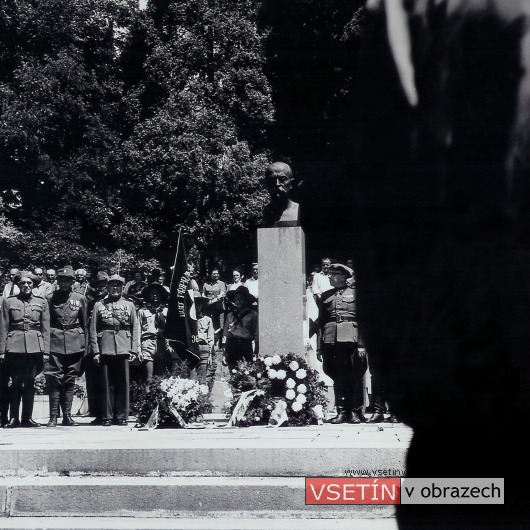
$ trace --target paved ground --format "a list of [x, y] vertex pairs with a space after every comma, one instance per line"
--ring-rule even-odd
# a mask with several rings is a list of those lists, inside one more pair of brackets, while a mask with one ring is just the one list
[[[106, 427], [90, 425], [91, 417], [74, 417], [80, 423], [80, 427], [34, 428], [1, 429], [0, 434], [0, 451], [33, 447], [42, 449], [63, 447], [74, 448], [145, 448], [148, 439], [148, 448], [183, 446], [194, 447], [231, 447], [237, 444], [240, 448], [244, 443], [256, 447], [330, 447], [385, 448], [395, 447], [407, 449], [413, 431], [403, 424], [366, 424], [352, 425], [348, 424], [334, 425], [326, 423], [320, 426], [274, 428], [266, 426], [258, 426], [242, 428], [223, 427], [219, 415], [206, 415], [206, 421], [203, 428], [140, 430], [134, 427], [135, 421], [131, 419], [127, 427], [112, 426]], [[44, 424], [47, 418], [35, 418]]]

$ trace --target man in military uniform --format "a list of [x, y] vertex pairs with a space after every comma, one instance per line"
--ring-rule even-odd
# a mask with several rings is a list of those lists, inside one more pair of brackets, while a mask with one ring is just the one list
[[102, 375], [104, 387], [102, 421], [102, 426], [111, 426], [113, 419], [117, 425], [126, 426], [129, 412], [129, 360], [134, 360], [138, 354], [138, 321], [134, 303], [121, 297], [125, 282], [124, 278], [118, 275], [114, 275], [109, 278], [108, 285], [108, 296], [103, 300], [95, 303], [91, 318], [90, 333], [90, 345], [95, 363], [102, 365]]
[[323, 363], [323, 371], [333, 380], [337, 415], [330, 423], [359, 423], [366, 421], [362, 413], [363, 401], [363, 378], [367, 368], [367, 362], [365, 350], [361, 345], [356, 315], [355, 290], [352, 283], [348, 283], [348, 279], [353, 277], [353, 270], [341, 264], [331, 264], [330, 269], [330, 281], [332, 288], [322, 294], [321, 301], [321, 321], [322, 325], [318, 357]]
[[[8, 417], [9, 409], [9, 375], [5, 366], [5, 363], [0, 363], [0, 427], [4, 427], [9, 421]], [[1, 328], [2, 316], [2, 311], [3, 297], [0, 293], [0, 326]]]
[[[50, 349], [50, 322], [48, 305], [45, 299], [35, 296], [32, 292], [33, 282], [28, 271], [23, 271], [20, 275], [18, 280], [19, 294], [3, 300], [2, 315], [0, 326], [0, 361], [4, 362], [12, 381], [10, 392], [10, 420], [5, 427], [12, 428], [20, 426], [27, 427], [37, 427], [41, 426], [32, 419], [35, 377], [41, 372], [43, 365], [43, 354], [48, 356]], [[21, 422], [19, 418], [19, 411], [22, 399], [22, 411]]]
[[[96, 365], [91, 355], [85, 359], [85, 371], [86, 387], [89, 411], [90, 415], [96, 418], [90, 423], [93, 425], [101, 425], [102, 418], [101, 396], [103, 395], [104, 390], [101, 364]], [[91, 284], [94, 290], [94, 297], [87, 301], [87, 327], [90, 327], [92, 312], [96, 302], [103, 300], [108, 295], [108, 288], [107, 284], [109, 277], [108, 273], [104, 271], [99, 271], [96, 278]]]
[[82, 363], [85, 352], [85, 338], [87, 314], [87, 304], [86, 299], [83, 295], [73, 292], [74, 273], [73, 269], [60, 269], [57, 275], [58, 289], [47, 297], [50, 313], [50, 355], [44, 371], [49, 390], [50, 419], [46, 427], [56, 427], [60, 402], [63, 412], [62, 426], [76, 426], [79, 424], [72, 419], [71, 412], [76, 378], [82, 375]]

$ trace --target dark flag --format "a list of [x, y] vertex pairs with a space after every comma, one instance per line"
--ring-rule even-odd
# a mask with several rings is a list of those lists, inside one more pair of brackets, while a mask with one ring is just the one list
[[190, 369], [194, 368], [200, 359], [197, 337], [197, 320], [194, 299], [194, 292], [191, 286], [191, 276], [188, 268], [185, 249], [180, 229], [179, 231], [177, 249], [171, 281], [166, 322], [164, 329], [164, 338], [171, 340], [176, 353], [181, 360], [187, 363]]

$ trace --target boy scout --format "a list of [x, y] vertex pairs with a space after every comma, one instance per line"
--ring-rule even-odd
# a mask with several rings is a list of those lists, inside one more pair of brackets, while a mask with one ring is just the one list
[[[18, 278], [17, 284], [20, 291], [16, 296], [11, 296], [3, 300], [2, 315], [0, 326], [0, 361], [5, 362], [5, 368], [9, 372], [12, 382], [10, 390], [10, 420], [4, 427], [11, 428], [20, 426], [25, 427], [41, 427], [32, 418], [34, 399], [34, 389], [35, 377], [41, 372], [43, 365], [43, 354], [48, 356], [50, 349], [50, 324], [48, 304], [45, 299], [32, 294], [33, 282], [29, 271], [23, 271]], [[21, 422], [19, 418], [19, 411], [22, 400], [22, 411]]]
[[47, 297], [50, 313], [50, 325], [51, 329], [50, 344], [51, 353], [44, 371], [49, 390], [50, 419], [46, 427], [56, 427], [60, 401], [63, 412], [62, 426], [77, 426], [71, 415], [72, 405], [76, 378], [82, 375], [82, 363], [85, 352], [85, 336], [87, 316], [87, 305], [86, 298], [80, 294], [72, 291], [74, 280], [74, 271], [70, 269], [60, 269], [57, 274], [58, 289]]
[[129, 360], [134, 360], [138, 354], [138, 322], [134, 303], [121, 297], [125, 281], [120, 275], [114, 275], [109, 278], [108, 285], [108, 296], [104, 300], [96, 302], [91, 316], [90, 333], [90, 346], [95, 364], [101, 364], [104, 390], [102, 405], [102, 426], [111, 426], [113, 419], [117, 425], [126, 426], [129, 412]]

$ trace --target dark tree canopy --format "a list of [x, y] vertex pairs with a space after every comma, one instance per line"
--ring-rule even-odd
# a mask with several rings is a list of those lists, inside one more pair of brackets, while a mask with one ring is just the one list
[[338, 208], [336, 199], [346, 198], [342, 188], [349, 162], [350, 120], [358, 41], [355, 30], [361, 2], [348, 3], [336, 0], [240, 0], [151, 0], [142, 12], [135, 0], [80, 0], [72, 3], [59, 0], [5, 0], [0, 8], [0, 192], [20, 196], [20, 208], [1, 207], [2, 262], [56, 262], [68, 254], [85, 263], [106, 262], [119, 251], [129, 259], [158, 259], [167, 264], [172, 261], [177, 230], [182, 227], [193, 256], [232, 256], [235, 261], [255, 260], [255, 231], [268, 198], [263, 183], [263, 169], [273, 158], [289, 161], [303, 185], [298, 188], [298, 199], [306, 205], [308, 239], [347, 210]]

